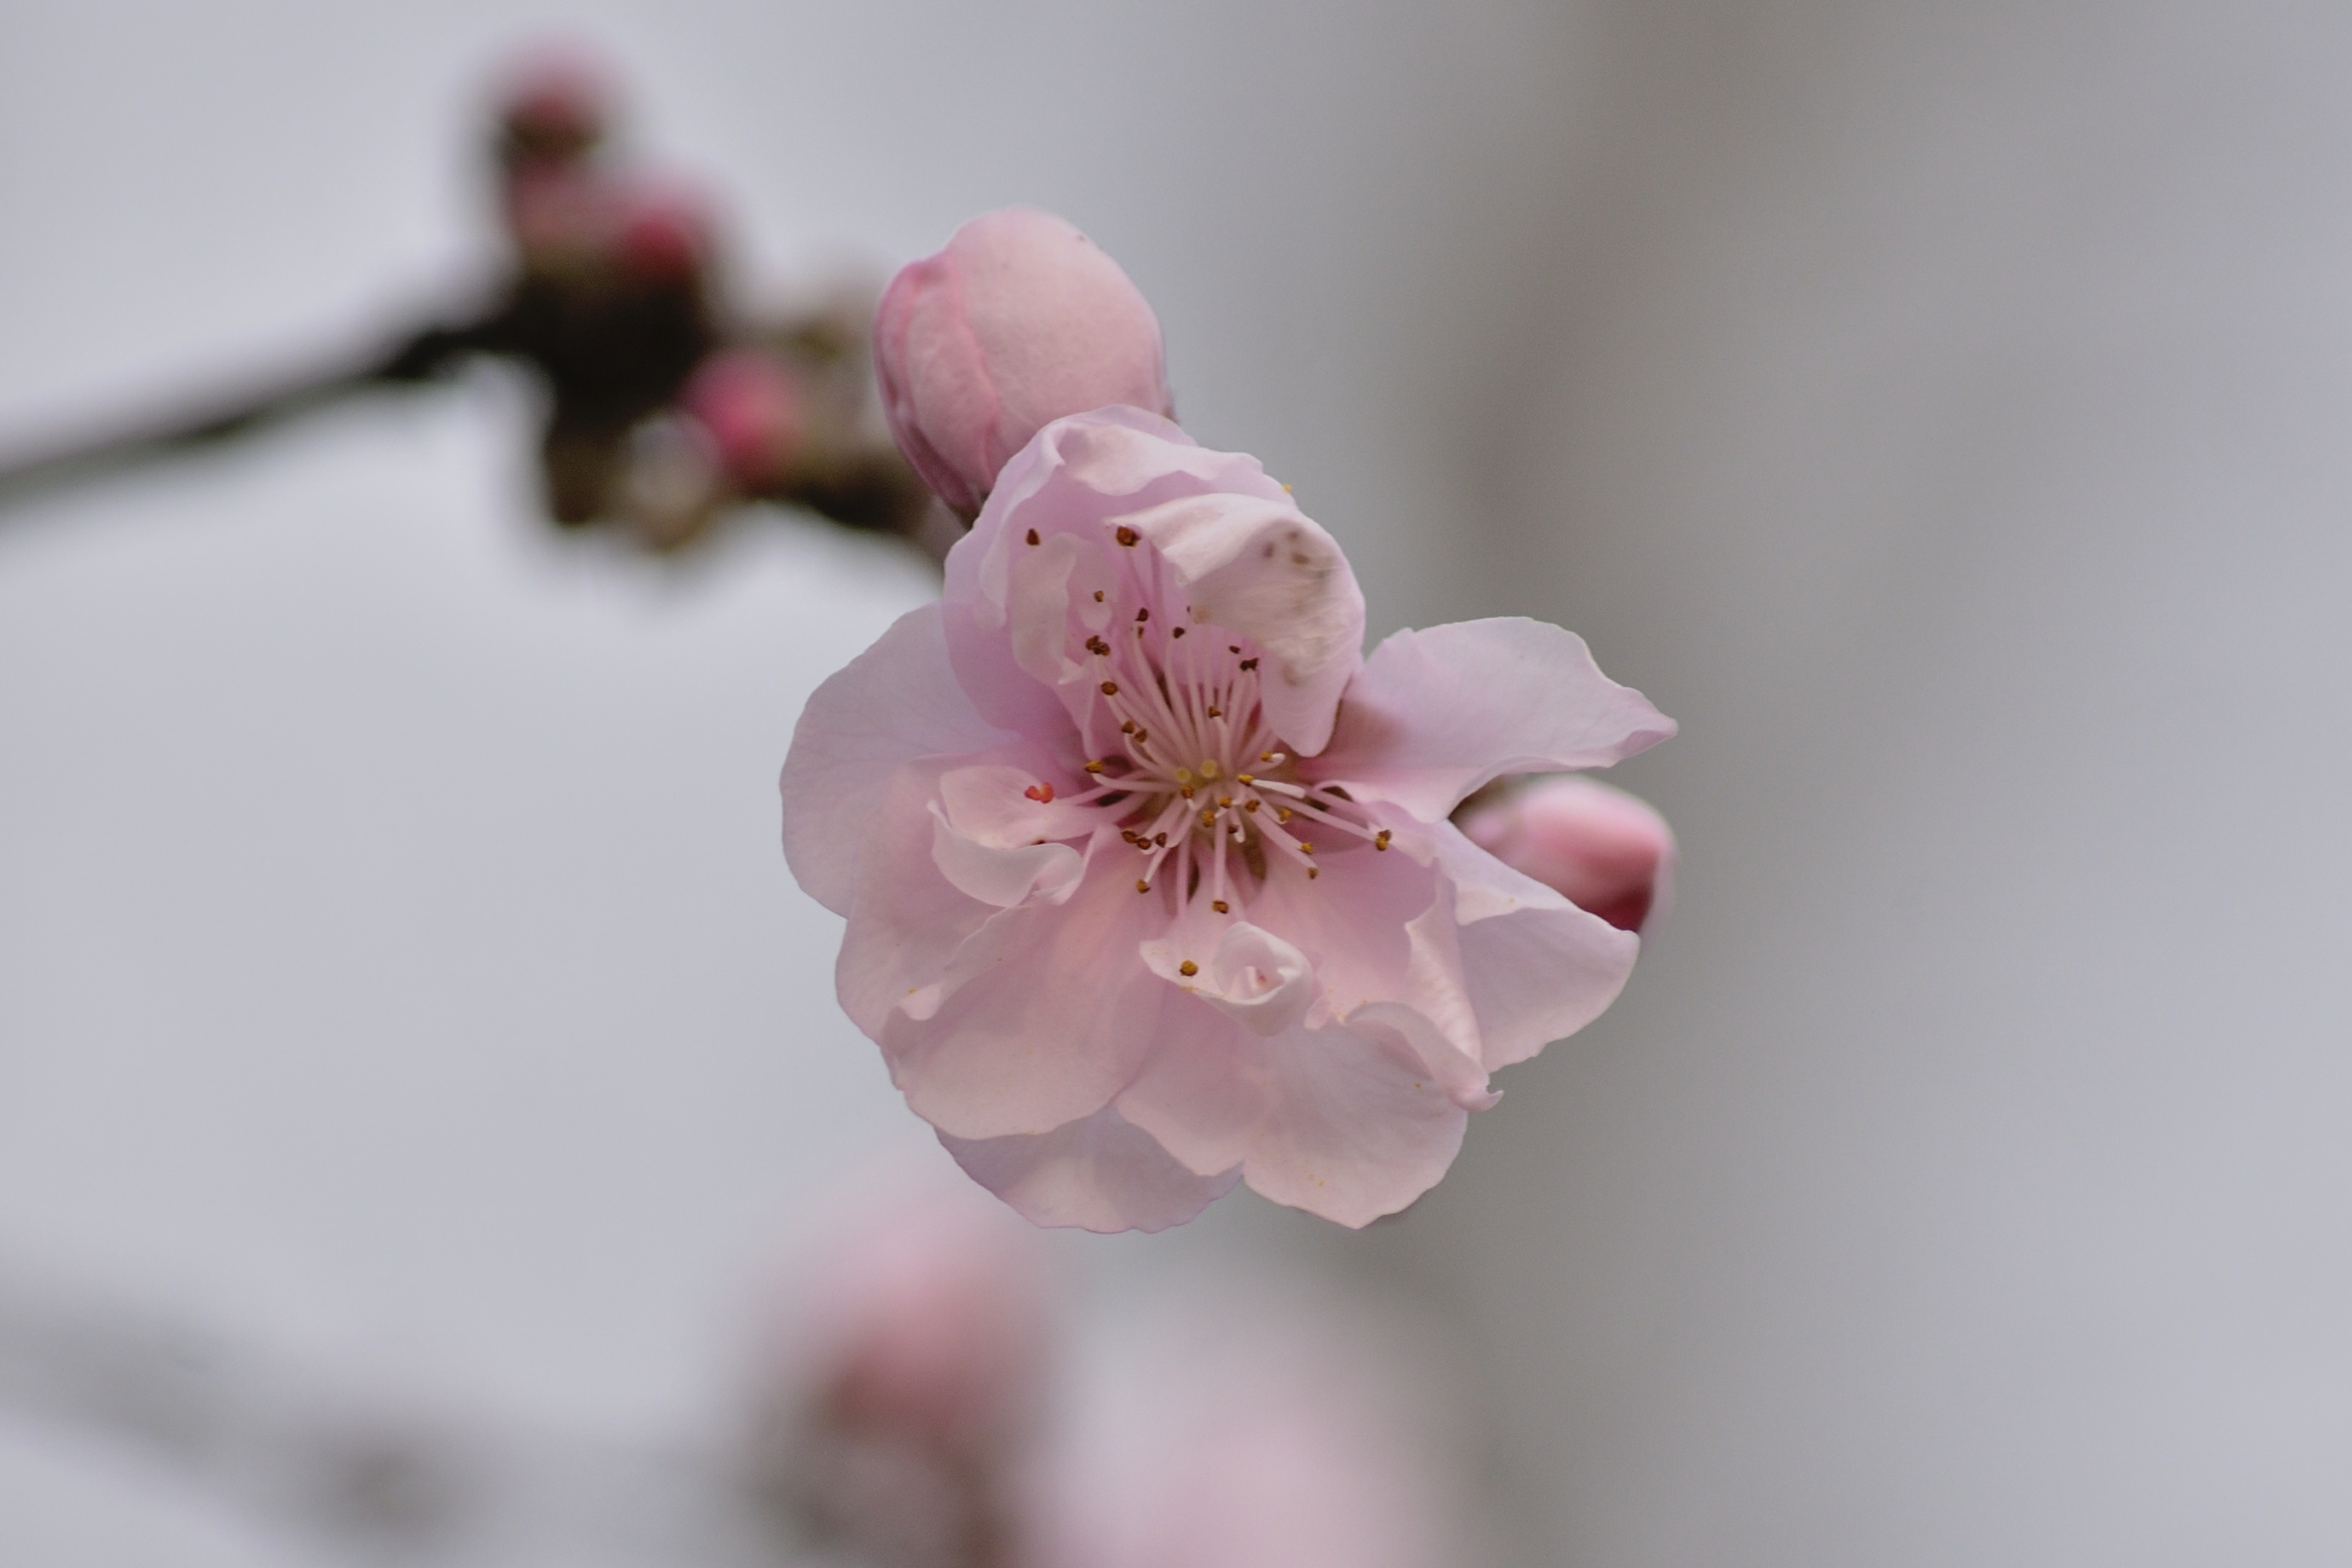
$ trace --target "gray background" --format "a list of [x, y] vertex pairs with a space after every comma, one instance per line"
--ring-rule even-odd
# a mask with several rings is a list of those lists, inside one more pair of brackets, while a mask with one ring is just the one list
[[[1683, 833], [1680, 903], [1614, 1013], [1505, 1080], [1449, 1182], [1406, 1218], [1352, 1239], [1238, 1199], [1182, 1237], [1070, 1246], [1108, 1276], [1284, 1249], [1444, 1313], [1488, 1435], [1478, 1459], [1528, 1561], [1586, 1564], [2339, 1563], [2352, 1550], [2346, 774], [2352, 492], [2352, 15], [2327, 5], [1788, 5], [572, 7], [14, 5], [0, 24], [0, 431], [352, 330], [467, 264], [479, 221], [468, 118], [487, 64], [558, 20], [612, 48], [635, 82], [643, 141], [727, 192], [759, 272], [928, 251], [970, 212], [1019, 199], [1063, 210], [1124, 262], [1162, 314], [1182, 413], [1203, 441], [1256, 451], [1352, 551], [1377, 628], [1504, 611], [1561, 620], [1685, 726], [1624, 773]], [[685, 1430], [723, 1405], [745, 1302], [842, 1169], [924, 1143], [828, 994], [835, 923], [793, 890], [775, 853], [772, 777], [803, 693], [927, 589], [920, 572], [855, 543], [768, 527], [676, 574], [544, 538], [530, 521], [522, 393], [488, 380], [431, 405], [335, 417], [236, 457], [45, 506], [0, 533], [0, 1258], [95, 1291], [168, 1302], [354, 1378], [585, 1432]], [[40, 1563], [273, 1562], [281, 1543], [110, 1448], [0, 1427], [0, 1542]]]

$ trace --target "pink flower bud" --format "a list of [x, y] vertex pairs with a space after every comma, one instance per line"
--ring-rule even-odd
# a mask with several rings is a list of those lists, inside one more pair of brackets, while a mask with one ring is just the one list
[[1036, 209], [1013, 208], [986, 214], [961, 225], [940, 253], [905, 267], [887, 287], [876, 316], [875, 355], [884, 404], [894, 436], [915, 468], [945, 503], [968, 517], [976, 514], [1004, 465], [1045, 424], [1061, 417], [1122, 403], [1163, 414], [1171, 413], [1160, 325], [1148, 304], [1117, 264], [1067, 222]]
[[614, 116], [618, 95], [609, 68], [600, 57], [574, 45], [551, 45], [530, 51], [511, 67], [497, 97], [502, 155], [506, 160], [567, 160], [579, 156], [602, 140]]
[[799, 449], [805, 426], [801, 388], [791, 371], [773, 356], [752, 349], [735, 349], [712, 355], [698, 368], [679, 398], [683, 410], [711, 434], [725, 475], [740, 489], [753, 492], [782, 477]]
[[1459, 822], [1466, 836], [1511, 867], [1556, 890], [1579, 906], [1624, 930], [1638, 931], [1654, 914], [1662, 915], [1669, 900], [1676, 845], [1670, 829], [1659, 812], [1629, 794], [1579, 774], [1545, 779], [1473, 809]]
[[625, 275], [644, 285], [679, 286], [699, 277], [715, 252], [714, 224], [709, 202], [700, 192], [676, 179], [662, 178], [634, 181], [621, 191], [617, 205], [616, 257]]

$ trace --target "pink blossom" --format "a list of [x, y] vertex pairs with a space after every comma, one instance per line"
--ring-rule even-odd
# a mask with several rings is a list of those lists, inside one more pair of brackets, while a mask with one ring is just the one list
[[1161, 413], [1171, 412], [1160, 327], [1149, 305], [1114, 261], [1065, 220], [1035, 209], [1015, 208], [983, 214], [963, 225], [939, 254], [907, 266], [893, 279], [877, 307], [874, 340], [877, 377], [892, 434], [923, 479], [950, 507], [967, 517], [977, 512], [1005, 464], [1052, 419], [1121, 402]]
[[790, 370], [773, 355], [753, 349], [732, 349], [713, 355], [698, 366], [679, 396], [680, 407], [710, 434], [725, 475], [740, 488], [756, 488], [775, 482], [791, 465], [804, 434], [805, 415], [800, 385]]
[[1575, 904], [1623, 930], [1640, 931], [1652, 917], [1663, 915], [1669, 899], [1676, 848], [1671, 830], [1658, 811], [1631, 795], [1587, 777], [1565, 776], [1541, 780], [1473, 807], [1459, 822], [1467, 837], [1507, 864], [1563, 894]]
[[1252, 458], [1202, 449], [1175, 425], [1135, 408], [1109, 407], [1051, 423], [1008, 465], [973, 529], [950, 553], [942, 603], [912, 612], [812, 696], [782, 776], [786, 856], [803, 888], [849, 921], [836, 976], [845, 1009], [881, 1047], [898, 1086], [970, 1173], [1038, 1223], [1151, 1229], [1189, 1219], [1238, 1177], [1266, 1197], [1354, 1227], [1405, 1207], [1437, 1181], [1455, 1156], [1469, 1113], [1494, 1102], [1487, 1076], [1581, 1027], [1610, 1005], [1629, 974], [1639, 941], [1494, 858], [1447, 820], [1468, 794], [1504, 774], [1605, 766], [1669, 736], [1675, 727], [1639, 694], [1605, 679], [1573, 633], [1525, 619], [1487, 620], [1399, 633], [1362, 656], [1363, 601], [1339, 548]]

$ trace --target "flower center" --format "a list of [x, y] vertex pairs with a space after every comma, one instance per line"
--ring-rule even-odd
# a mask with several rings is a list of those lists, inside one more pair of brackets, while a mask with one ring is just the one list
[[[1386, 851], [1391, 837], [1343, 792], [1300, 779], [1294, 758], [1265, 719], [1260, 699], [1262, 655], [1254, 645], [1205, 621], [1175, 591], [1150, 592], [1157, 559], [1145, 555], [1103, 630], [1086, 639], [1097, 707], [1082, 728], [1095, 757], [1085, 768], [1098, 782], [1076, 802], [1098, 802], [1143, 858], [1135, 883], [1147, 894], [1172, 869], [1180, 897], [1205, 896], [1224, 915], [1241, 877], [1262, 883], [1273, 860], [1288, 860], [1315, 880], [1318, 844], [1352, 837]], [[1155, 614], [1155, 607], [1180, 606], [1181, 614]]]

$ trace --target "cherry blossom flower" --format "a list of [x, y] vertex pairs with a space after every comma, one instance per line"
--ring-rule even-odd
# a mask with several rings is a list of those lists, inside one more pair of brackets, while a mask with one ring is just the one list
[[1565, 775], [1509, 790], [1466, 809], [1458, 824], [1468, 837], [1504, 862], [1567, 896], [1570, 901], [1622, 929], [1638, 932], [1664, 914], [1670, 900], [1675, 846], [1671, 830], [1658, 811], [1629, 794], [1583, 776]]
[[1160, 330], [1150, 308], [1115, 261], [1065, 220], [1034, 208], [988, 213], [963, 225], [940, 252], [901, 269], [878, 304], [874, 345], [879, 389], [893, 435], [917, 471], [944, 503], [965, 518], [976, 514], [1004, 465], [1053, 418], [1122, 402], [1169, 413]]
[[970, 1174], [1038, 1223], [1148, 1230], [1187, 1220], [1239, 1178], [1267, 1197], [1355, 1227], [1405, 1207], [1440, 1179], [1458, 1151], [1468, 1113], [1493, 1103], [1487, 1075], [1580, 1029], [1610, 1005], [1630, 973], [1639, 941], [1483, 851], [1447, 820], [1468, 794], [1504, 775], [1606, 766], [1674, 733], [1642, 695], [1604, 678], [1573, 633], [1526, 619], [1487, 620], [1397, 633], [1363, 657], [1364, 603], [1340, 549], [1251, 457], [1207, 450], [1156, 413], [1114, 405], [1048, 423], [1001, 473], [973, 529], [949, 554], [943, 601], [910, 612], [811, 697], [782, 776], [786, 857], [803, 888], [848, 920], [836, 977], [845, 1009], [882, 1049], [897, 1086]]

